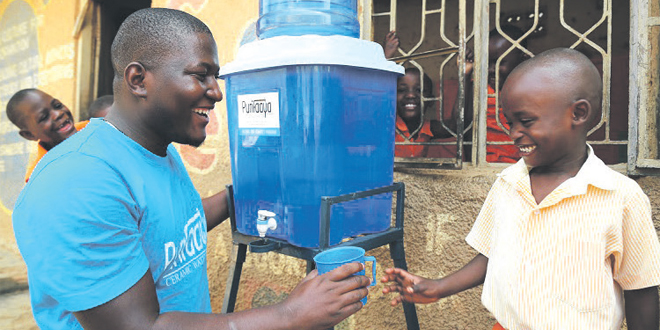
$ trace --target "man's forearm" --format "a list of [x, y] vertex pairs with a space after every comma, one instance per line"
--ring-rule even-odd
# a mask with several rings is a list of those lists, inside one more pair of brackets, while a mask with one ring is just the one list
[[203, 208], [206, 216], [207, 226], [208, 232], [221, 223], [229, 217], [228, 203], [227, 198], [227, 190], [222, 191], [209, 197], [202, 199]]

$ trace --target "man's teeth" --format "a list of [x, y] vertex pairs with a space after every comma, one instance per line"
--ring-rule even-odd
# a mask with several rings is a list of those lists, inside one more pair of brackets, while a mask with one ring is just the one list
[[210, 110], [208, 109], [194, 109], [193, 111], [198, 114], [203, 116], [208, 117]]
[[526, 153], [524, 154], [530, 153], [535, 150], [536, 146], [520, 146], [519, 149], [522, 153]]
[[414, 104], [405, 104], [405, 108], [408, 109], [412, 109], [416, 108], [416, 105]]

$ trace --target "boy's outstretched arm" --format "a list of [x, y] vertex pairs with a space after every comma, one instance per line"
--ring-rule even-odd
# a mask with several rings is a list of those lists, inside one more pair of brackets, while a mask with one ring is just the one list
[[484, 282], [488, 262], [488, 258], [481, 254], [479, 254], [459, 270], [446, 277], [437, 280], [427, 279], [410, 273], [404, 270], [397, 268], [386, 269], [386, 275], [382, 277], [381, 282], [386, 283], [393, 283], [383, 289], [383, 293], [399, 292], [399, 296], [395, 297], [391, 302], [393, 306], [402, 302], [421, 303], [431, 303], [443, 298], [477, 286]]
[[658, 329], [660, 322], [660, 315], [658, 287], [656, 286], [635, 290], [624, 291], [626, 321], [629, 330], [654, 329]]

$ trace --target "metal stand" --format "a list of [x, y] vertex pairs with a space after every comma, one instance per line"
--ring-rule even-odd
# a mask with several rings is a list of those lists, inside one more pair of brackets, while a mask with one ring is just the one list
[[[395, 267], [407, 270], [403, 237], [403, 226], [405, 187], [404, 183], [395, 183], [390, 186], [354, 193], [333, 197], [322, 197], [321, 210], [319, 248], [305, 248], [292, 245], [285, 241], [272, 238], [267, 239], [275, 246], [268, 249], [275, 252], [305, 260], [307, 261], [307, 273], [316, 268], [312, 258], [317, 254], [329, 248], [330, 216], [332, 205], [385, 193], [397, 192], [395, 226], [390, 228], [383, 232], [365, 235], [340, 243], [335, 246], [356, 246], [361, 247], [368, 251], [389, 243], [390, 253]], [[233, 187], [228, 184], [227, 188], [228, 203], [231, 225], [233, 243], [232, 256], [233, 264], [229, 270], [225, 295], [222, 308], [222, 313], [230, 313], [234, 311], [243, 264], [245, 260], [248, 246], [250, 246], [252, 252], [267, 252], [265, 251], [255, 251], [250, 243], [264, 240], [258, 237], [242, 234], [237, 231], [233, 198]], [[419, 324], [414, 304], [404, 302], [403, 307], [408, 330], [419, 330]]]

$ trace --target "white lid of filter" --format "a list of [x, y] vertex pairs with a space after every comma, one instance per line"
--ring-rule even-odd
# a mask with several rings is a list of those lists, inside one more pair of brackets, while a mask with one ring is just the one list
[[339, 35], [327, 36], [309, 35], [301, 36], [279, 36], [251, 42], [245, 44], [240, 47], [235, 60], [222, 66], [220, 73], [221, 77], [236, 73], [276, 67], [296, 65], [340, 65], [372, 69], [404, 74], [404, 67], [385, 59], [382, 47], [378, 44], [373, 42]]

